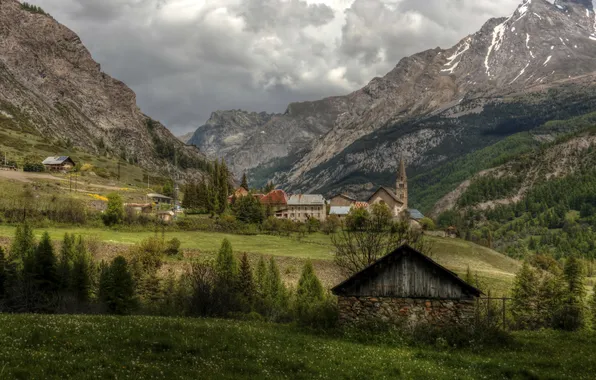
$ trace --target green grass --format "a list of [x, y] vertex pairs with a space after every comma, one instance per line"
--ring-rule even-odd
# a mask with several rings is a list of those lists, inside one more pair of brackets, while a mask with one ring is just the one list
[[591, 379], [596, 371], [596, 336], [592, 333], [562, 333], [549, 331], [514, 334], [514, 342], [502, 348], [446, 349], [424, 346], [362, 344], [352, 340], [301, 331], [291, 326], [209, 319], [191, 319], [139, 317], [29, 315], [0, 315], [0, 378], [15, 379], [257, 379], [281, 378], [302, 379], [480, 379]]

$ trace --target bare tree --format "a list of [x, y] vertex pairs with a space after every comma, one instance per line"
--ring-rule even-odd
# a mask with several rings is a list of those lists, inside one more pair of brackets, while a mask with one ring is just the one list
[[[402, 245], [407, 244], [425, 254], [430, 255], [433, 247], [428, 240], [424, 239], [421, 231], [411, 227], [407, 221], [393, 222], [390, 210], [384, 205], [373, 205], [371, 213], [358, 211], [348, 217], [345, 228], [339, 233], [332, 236], [332, 242], [335, 248], [335, 262], [347, 277], [363, 269]], [[350, 218], [352, 217], [359, 218], [355, 224]]]

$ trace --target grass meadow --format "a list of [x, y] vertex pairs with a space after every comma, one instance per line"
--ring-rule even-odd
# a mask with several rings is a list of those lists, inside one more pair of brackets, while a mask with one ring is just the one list
[[596, 372], [596, 335], [588, 333], [564, 333], [548, 331], [515, 333], [512, 342], [497, 348], [449, 348], [442, 345], [433, 346], [398, 343], [360, 343], [366, 340], [349, 338], [338, 332], [321, 334], [286, 325], [211, 319], [186, 319], [134, 316], [0, 315], [0, 378], [13, 379], [312, 379], [549, 379], [593, 379]]

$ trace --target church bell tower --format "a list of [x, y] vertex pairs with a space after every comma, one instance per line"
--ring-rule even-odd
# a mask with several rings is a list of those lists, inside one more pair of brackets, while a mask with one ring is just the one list
[[407, 209], [408, 207], [408, 189], [405, 162], [402, 157], [399, 164], [399, 170], [397, 174], [396, 189], [395, 193], [398, 199], [404, 204], [404, 208]]

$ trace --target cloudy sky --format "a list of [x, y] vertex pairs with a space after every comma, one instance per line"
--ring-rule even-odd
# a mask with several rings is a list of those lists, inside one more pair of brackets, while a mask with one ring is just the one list
[[348, 93], [363, 86], [373, 77], [385, 75], [403, 57], [430, 48], [451, 46], [468, 34], [477, 31], [488, 18], [509, 15], [522, 0], [88, 0], [31, 0], [78, 34], [105, 72], [125, 82], [137, 93], [138, 103], [144, 112], [161, 121], [177, 134], [188, 132], [203, 124], [215, 109], [244, 109], [254, 111], [283, 112], [288, 103]]

